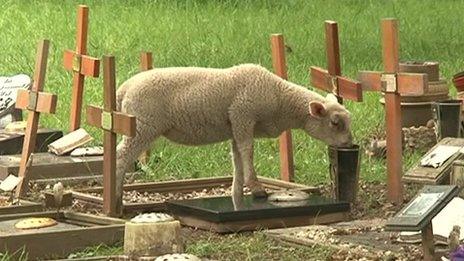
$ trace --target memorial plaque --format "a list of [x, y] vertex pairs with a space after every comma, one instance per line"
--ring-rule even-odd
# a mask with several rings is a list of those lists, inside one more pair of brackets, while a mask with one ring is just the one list
[[386, 223], [386, 229], [396, 231], [417, 231], [421, 230], [430, 223], [434, 216], [438, 214], [453, 198], [457, 196], [460, 190], [457, 186], [451, 185], [443, 185], [439, 186], [425, 186], [414, 199], [409, 202], [405, 207]]
[[[20, 154], [22, 150], [24, 138], [24, 132], [8, 132], [0, 129], [0, 155], [7, 155]], [[48, 149], [48, 145], [63, 136], [62, 131], [54, 130], [52, 129], [42, 128], [38, 129], [35, 148], [34, 152], [46, 152]]]
[[429, 158], [433, 154], [439, 146], [452, 146], [461, 148], [464, 147], [464, 139], [460, 138], [452, 138], [448, 137], [443, 139], [425, 154], [419, 162], [404, 174], [403, 181], [408, 182], [428, 184], [449, 184], [450, 174], [452, 169], [452, 165], [454, 161], [458, 160], [463, 158], [463, 154], [459, 152], [454, 154], [448, 158], [440, 165], [436, 167], [428, 166], [422, 166], [421, 162], [422, 162]]
[[0, 118], [12, 112], [13, 111], [17, 96], [17, 91], [20, 89], [27, 89], [30, 87], [31, 81], [30, 77], [23, 74], [10, 77], [0, 77]]
[[250, 195], [245, 195], [243, 201], [243, 205], [238, 210], [234, 210], [234, 206], [231, 197], [222, 197], [202, 198], [187, 200], [171, 201], [167, 203], [167, 209], [170, 212], [185, 225], [218, 232], [229, 232], [247, 230], [254, 230], [260, 228], [269, 228], [297, 226], [321, 223], [326, 223], [344, 220], [345, 218], [344, 214], [350, 211], [350, 207], [349, 203], [334, 200], [315, 195], [311, 195], [308, 199], [300, 201], [290, 202], [273, 202], [269, 201], [265, 198], [254, 198]]

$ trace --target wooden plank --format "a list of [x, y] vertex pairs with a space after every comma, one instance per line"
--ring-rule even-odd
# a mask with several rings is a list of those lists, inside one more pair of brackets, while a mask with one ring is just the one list
[[[28, 116], [26, 129], [24, 139], [21, 160], [20, 162], [18, 176], [22, 178], [17, 187], [16, 192], [17, 198], [24, 197], [27, 191], [28, 183], [28, 178], [26, 175], [27, 164], [29, 160], [30, 155], [34, 150], [36, 143], [36, 136], [38, 128], [39, 117], [39, 113], [34, 111], [30, 111]], [[44, 40], [38, 43], [34, 76], [33, 85], [31, 91], [40, 92], [43, 90], [43, 86], [45, 78], [47, 63], [48, 54], [49, 48], [49, 40]]]
[[[281, 178], [286, 181], [294, 181], [294, 171], [293, 152], [292, 137], [291, 130], [287, 130], [282, 133], [279, 138], [280, 165]], [[282, 78], [286, 80], [288, 78], [287, 74], [285, 54], [285, 50], [284, 39], [282, 34], [273, 34], [271, 37], [272, 57], [274, 70], [277, 75]]]
[[[83, 157], [74, 158], [69, 156], [58, 156], [48, 153], [34, 153], [34, 164], [28, 168], [28, 176], [29, 180], [44, 179], [62, 177], [68, 177], [101, 175], [102, 171], [103, 161], [101, 156]], [[19, 169], [20, 155], [10, 155], [6, 156], [0, 156], [0, 179], [5, 179], [9, 174], [18, 175]]]
[[[82, 55], [78, 55], [81, 57], [81, 61], [79, 73], [85, 75], [83, 76], [99, 77], [100, 60], [96, 58], [86, 55], [80, 54]], [[65, 50], [63, 56], [63, 64], [64, 68], [71, 71], [74, 69], [73, 66], [73, 62], [74, 58], [77, 54], [70, 50]]]
[[[0, 130], [0, 155], [11, 155], [20, 154], [22, 150], [24, 138], [24, 132], [5, 132], [4, 130]], [[37, 134], [36, 140], [36, 144], [34, 152], [44, 152], [48, 151], [48, 145], [54, 141], [62, 137], [63, 135], [61, 131], [53, 130], [49, 129], [39, 128]]]
[[0, 208], [0, 215], [7, 215], [12, 214], [25, 213], [38, 212], [43, 210], [42, 204], [25, 200], [20, 200], [20, 205], [2, 206]]
[[[118, 208], [122, 209], [122, 206], [117, 206], [118, 200], [116, 197], [116, 154], [115, 156], [116, 148], [116, 134], [110, 130], [104, 130], [104, 147], [103, 178], [103, 210], [106, 215], [115, 216], [119, 213]], [[104, 73], [103, 72], [104, 93], [104, 110], [106, 111], [113, 112], [116, 108], [116, 88], [115, 65], [115, 59], [111, 56], [104, 56], [103, 61], [104, 65], [103, 67]]]
[[328, 76], [328, 71], [322, 68], [314, 66], [311, 66], [310, 69], [311, 86], [313, 86], [317, 88], [325, 91], [331, 93], [333, 92], [332, 86], [330, 80]]
[[[35, 111], [39, 112], [40, 113], [50, 113], [54, 114], [56, 112], [57, 100], [57, 95], [41, 92], [37, 94], [37, 103]], [[27, 109], [29, 102], [30, 91], [28, 90], [18, 90], [17, 98], [16, 103], [16, 108], [21, 109]]]
[[339, 45], [338, 26], [337, 22], [333, 21], [325, 21], [325, 31], [326, 47], [327, 63], [328, 73], [333, 76], [340, 76], [341, 74], [340, 56]]
[[362, 102], [363, 100], [362, 87], [360, 82], [354, 81], [345, 77], [339, 76], [338, 75], [337, 79], [339, 87], [339, 93], [338, 93], [340, 97], [358, 102]]
[[[422, 95], [428, 91], [428, 78], [426, 74], [404, 73], [397, 73], [397, 84], [399, 93], [403, 95]], [[382, 91], [381, 84], [381, 77], [382, 73], [373, 71], [360, 71], [358, 74], [358, 78], [364, 91]]]
[[[142, 52], [141, 54], [140, 61], [141, 59], [140, 67], [141, 71], [145, 71], [149, 70], [153, 68], [153, 62], [152, 53], [150, 52]], [[139, 163], [147, 165], [148, 163], [151, 155], [151, 151], [150, 149], [140, 153], [142, 154], [138, 157]]]
[[[136, 120], [135, 116], [129, 115], [119, 112], [113, 111], [112, 116], [113, 114], [113, 131], [128, 136], [132, 137], [136, 135], [136, 125], [135, 127]], [[87, 123], [94, 126], [101, 128], [101, 115], [103, 111], [101, 108], [94, 106], [88, 106], [86, 115]]]
[[[401, 181], [402, 173], [402, 130], [401, 107], [401, 96], [396, 92], [387, 92], [385, 95], [385, 104], [386, 122], [387, 126], [386, 130], [387, 148], [387, 197], [389, 201], [399, 204], [403, 202], [403, 186]], [[397, 73], [399, 65], [399, 49], [398, 28], [396, 19], [382, 19], [382, 38], [384, 71], [387, 73]]]

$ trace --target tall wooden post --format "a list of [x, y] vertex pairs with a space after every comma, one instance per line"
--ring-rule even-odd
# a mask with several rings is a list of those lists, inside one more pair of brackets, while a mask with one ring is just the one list
[[95, 58], [86, 55], [87, 51], [88, 14], [89, 8], [84, 5], [79, 5], [78, 9], [77, 22], [76, 52], [68, 50], [64, 51], [64, 67], [68, 70], [73, 71], [73, 84], [70, 117], [70, 131], [74, 131], [80, 127], [81, 119], [82, 104], [85, 76], [99, 77], [99, 60]]
[[[140, 58], [141, 61], [140, 66], [141, 71], [145, 71], [149, 70], [153, 68], [153, 64], [152, 53], [150, 52], [142, 52]], [[141, 154], [138, 159], [140, 163], [144, 164], [148, 164], [150, 158], [151, 152], [151, 150], [150, 149], [141, 153]]]
[[379, 72], [365, 71], [359, 73], [359, 78], [364, 90], [384, 92], [385, 98], [385, 103], [387, 142], [387, 196], [389, 201], [399, 204], [403, 201], [402, 180], [402, 138], [401, 101], [400, 103], [401, 94], [414, 95], [421, 95], [426, 92], [428, 79], [427, 74], [404, 73], [398, 72], [399, 62], [399, 47], [398, 24], [397, 19], [383, 19], [381, 24], [382, 30], [382, 39], [384, 72]]
[[136, 135], [136, 117], [122, 113], [116, 111], [116, 95], [115, 60], [113, 56], [106, 56], [103, 58], [104, 88], [104, 109], [93, 106], [87, 107], [87, 120], [89, 124], [104, 129], [104, 135], [103, 190], [103, 211], [106, 215], [113, 216], [119, 216], [122, 212], [122, 198], [116, 198], [116, 138], [117, 133], [132, 137]]
[[16, 108], [22, 109], [26, 109], [30, 112], [28, 113], [27, 126], [25, 132], [21, 159], [20, 162], [18, 175], [21, 179], [21, 180], [17, 187], [16, 194], [17, 197], [21, 197], [25, 196], [28, 188], [27, 166], [31, 153], [33, 152], [36, 145], [36, 139], [40, 114], [41, 113], [54, 113], [56, 108], [57, 98], [58, 96], [42, 92], [44, 87], [49, 47], [49, 40], [44, 40], [38, 43], [34, 77], [33, 84], [31, 90], [19, 90], [17, 95]]
[[[280, 164], [281, 179], [287, 181], [294, 181], [294, 167], [293, 154], [292, 137], [291, 130], [287, 130], [282, 133], [279, 138]], [[272, 57], [274, 70], [277, 75], [286, 80], [288, 79], [286, 66], [285, 51], [284, 38], [282, 34], [273, 34], [271, 37]]]

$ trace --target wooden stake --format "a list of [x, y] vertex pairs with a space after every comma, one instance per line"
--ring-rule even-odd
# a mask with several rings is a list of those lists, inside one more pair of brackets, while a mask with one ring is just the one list
[[338, 102], [342, 104], [344, 98], [359, 102], [362, 102], [362, 87], [360, 82], [341, 76], [340, 54], [339, 47], [338, 26], [336, 22], [332, 21], [325, 21], [325, 27], [326, 49], [328, 71], [327, 70], [314, 66], [310, 67], [311, 81], [311, 85], [317, 88], [333, 94], [337, 97]]
[[[140, 61], [141, 59], [140, 67], [141, 71], [144, 71], [151, 70], [153, 67], [152, 53], [150, 52], [142, 52], [141, 54]], [[141, 164], [148, 164], [150, 158], [151, 152], [151, 150], [147, 150], [143, 152], [142, 152], [138, 159]]]
[[[279, 138], [279, 144], [281, 171], [281, 179], [285, 181], [290, 181], [290, 182], [294, 180], [294, 168], [292, 138], [291, 130], [287, 130], [282, 133]], [[285, 51], [284, 38], [282, 34], [273, 34], [271, 37], [272, 57], [274, 70], [277, 75], [286, 80], [288, 79], [286, 66]]]
[[421, 95], [427, 90], [427, 74], [401, 73], [398, 72], [399, 64], [399, 48], [398, 23], [396, 19], [384, 19], [381, 24], [382, 30], [382, 37], [384, 72], [360, 72], [359, 77], [364, 90], [382, 91], [385, 96], [386, 129], [387, 135], [387, 197], [389, 201], [398, 204], [402, 203], [403, 199], [402, 172], [402, 131], [401, 108], [401, 94], [417, 95]]
[[124, 114], [116, 111], [116, 91], [115, 68], [115, 60], [113, 56], [104, 56], [103, 60], [104, 86], [104, 109], [90, 105], [87, 109], [87, 120], [90, 125], [96, 126], [104, 130], [104, 146], [103, 179], [103, 211], [106, 215], [113, 216], [119, 216], [122, 212], [122, 198], [116, 198], [116, 137], [117, 133], [133, 137], [136, 132], [136, 126], [135, 117], [130, 115]]
[[80, 127], [81, 119], [82, 101], [83, 97], [84, 83], [85, 76], [99, 77], [99, 60], [85, 55], [87, 52], [88, 15], [89, 9], [86, 5], [79, 5], [77, 19], [76, 48], [75, 52], [68, 50], [64, 51], [64, 67], [68, 70], [73, 71], [73, 85], [70, 118], [70, 131], [74, 131]]
[[435, 252], [435, 248], [433, 232], [432, 223], [430, 222], [425, 228], [421, 230], [422, 246], [423, 250], [424, 258], [423, 260], [427, 261], [431, 261], [434, 260]]
[[18, 175], [21, 179], [16, 191], [16, 197], [25, 197], [28, 187], [27, 166], [31, 153], [33, 152], [36, 145], [36, 139], [40, 114], [42, 112], [51, 113], [55, 113], [57, 99], [56, 95], [48, 94], [42, 92], [44, 85], [46, 70], [49, 47], [49, 40], [44, 40], [38, 43], [34, 76], [33, 85], [30, 91], [24, 90], [19, 90], [16, 104], [16, 108], [22, 109], [26, 109], [29, 111], [25, 133]]

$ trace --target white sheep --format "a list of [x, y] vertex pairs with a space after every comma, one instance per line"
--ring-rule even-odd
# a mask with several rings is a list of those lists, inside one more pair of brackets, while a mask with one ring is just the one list
[[249, 187], [254, 196], [266, 196], [266, 192], [258, 180], [253, 164], [253, 138], [270, 137], [277, 137], [284, 131], [290, 129], [303, 129], [310, 135], [331, 145], [340, 146], [350, 145], [352, 141], [350, 126], [350, 114], [343, 106], [337, 103], [335, 97], [326, 98], [305, 88], [282, 79], [261, 66], [250, 64], [245, 64], [223, 69], [202, 68], [192, 67], [155, 69], [139, 73], [122, 84], [117, 93], [117, 107], [123, 112], [137, 116], [137, 135], [132, 138], [124, 136], [117, 150], [117, 189], [118, 201], [121, 197], [124, 173], [142, 151], [146, 150], [158, 137], [163, 136], [174, 142], [187, 145], [202, 145], [225, 141], [231, 139], [234, 170], [232, 191], [234, 204], [242, 199], [244, 184]]

